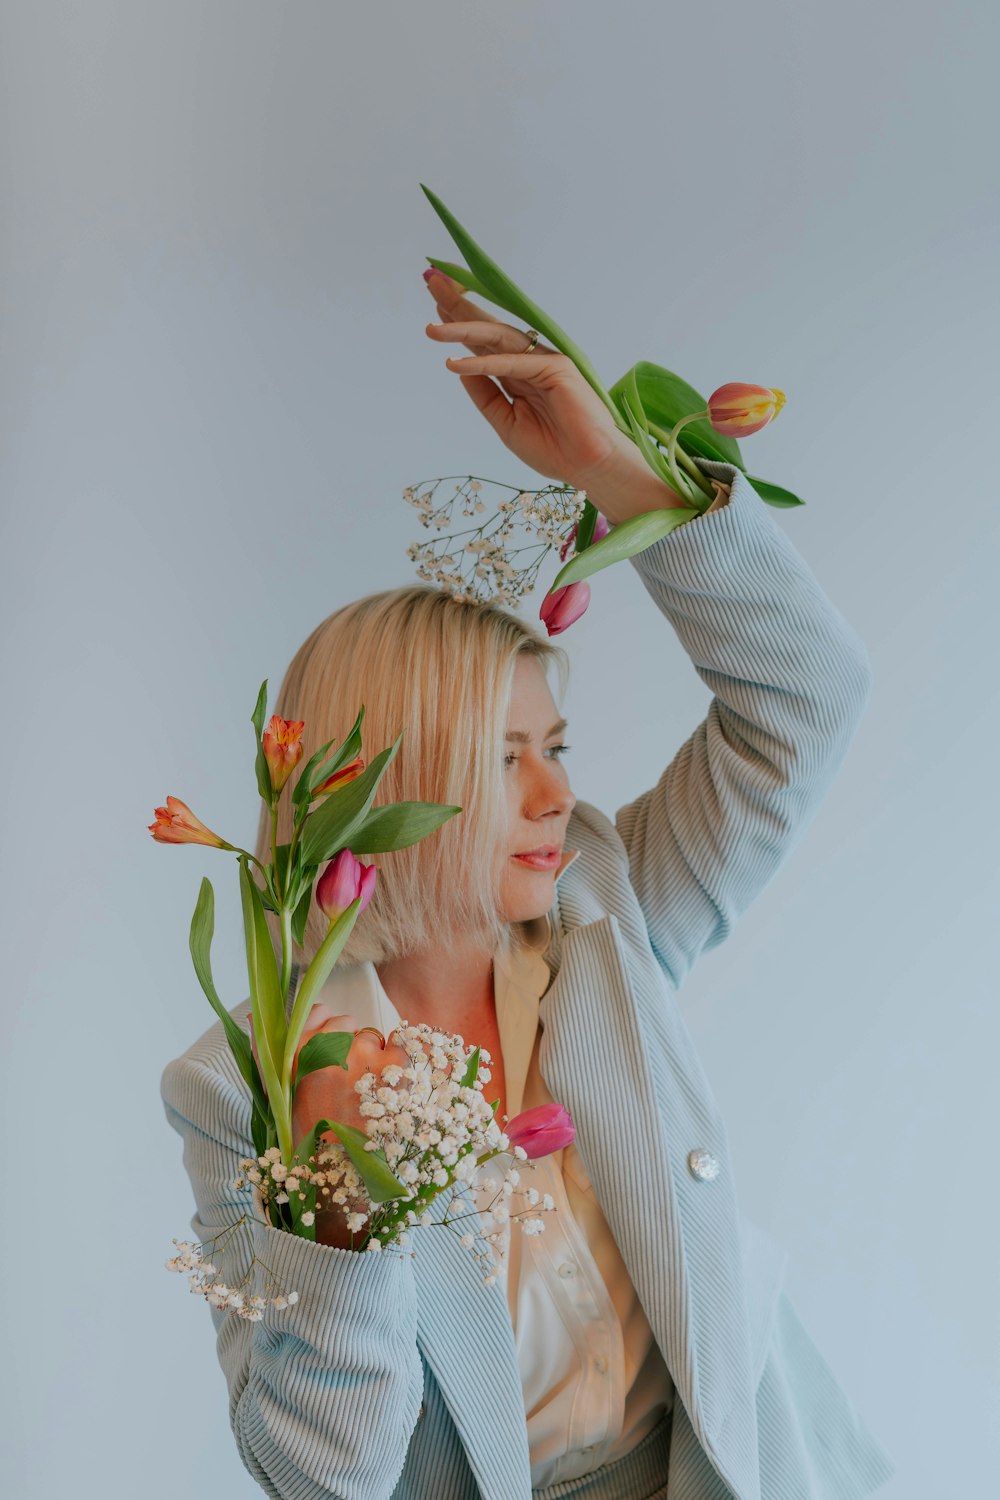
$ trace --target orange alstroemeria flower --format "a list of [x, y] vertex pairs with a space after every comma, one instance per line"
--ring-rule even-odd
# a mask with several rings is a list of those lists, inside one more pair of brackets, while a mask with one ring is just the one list
[[330, 793], [356, 778], [365, 768], [365, 762], [361, 756], [358, 756], [323, 781], [311, 794], [313, 799]]
[[721, 386], [708, 398], [708, 417], [714, 429], [722, 435], [737, 437], [748, 436], [759, 431], [777, 416], [786, 403], [785, 394], [780, 390], [747, 383], [732, 382]]
[[262, 741], [264, 754], [269, 768], [272, 787], [275, 794], [279, 794], [292, 772], [301, 759], [304, 748], [301, 737], [306, 721], [288, 721], [275, 714], [271, 718], [264, 731]]
[[222, 839], [203, 824], [180, 799], [168, 795], [165, 807], [155, 808], [156, 823], [147, 826], [155, 840], [170, 844], [197, 844], [220, 848], [228, 847]]

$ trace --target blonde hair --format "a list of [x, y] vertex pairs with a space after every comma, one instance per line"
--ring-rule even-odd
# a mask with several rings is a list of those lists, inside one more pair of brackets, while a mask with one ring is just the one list
[[[566, 653], [517, 616], [498, 605], [460, 602], [436, 587], [415, 585], [370, 594], [331, 613], [306, 639], [288, 666], [273, 712], [288, 720], [304, 720], [302, 766], [326, 741], [343, 742], [363, 704], [362, 753], [367, 764], [404, 730], [400, 747], [378, 784], [376, 806], [408, 800], [461, 806], [462, 810], [417, 844], [375, 857], [379, 873], [372, 899], [358, 919], [338, 962], [343, 966], [368, 960], [378, 965], [459, 938], [493, 951], [507, 926], [500, 911], [500, 882], [505, 866], [504, 734], [515, 665], [524, 653], [558, 669], [560, 699], [565, 694], [569, 665]], [[310, 962], [328, 930], [328, 919], [312, 902], [299, 961]], [[294, 818], [289, 788], [279, 802], [277, 843], [289, 843]], [[262, 806], [256, 854], [263, 864], [271, 859], [270, 814]], [[279, 955], [280, 937], [276, 917], [267, 918]]]

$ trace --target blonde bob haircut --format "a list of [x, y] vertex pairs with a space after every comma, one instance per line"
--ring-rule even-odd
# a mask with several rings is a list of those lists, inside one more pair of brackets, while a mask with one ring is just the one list
[[[569, 669], [567, 653], [510, 611], [497, 605], [461, 602], [434, 586], [415, 585], [370, 594], [331, 613], [306, 639], [287, 668], [274, 711], [286, 720], [304, 720], [302, 766], [326, 741], [344, 741], [363, 705], [362, 754], [367, 764], [403, 731], [402, 743], [379, 783], [375, 806], [410, 800], [461, 806], [437, 831], [408, 848], [372, 856], [379, 872], [372, 900], [358, 919], [338, 963], [383, 963], [458, 939], [494, 951], [506, 927], [500, 908], [500, 885], [506, 865], [505, 731], [516, 662], [525, 654], [557, 667], [560, 699], [565, 695]], [[313, 901], [297, 960], [308, 965], [328, 931], [328, 920]], [[293, 809], [288, 788], [279, 802], [277, 843], [291, 839]], [[263, 864], [271, 859], [270, 814], [263, 807], [255, 853]], [[275, 916], [267, 916], [278, 954], [281, 940]]]

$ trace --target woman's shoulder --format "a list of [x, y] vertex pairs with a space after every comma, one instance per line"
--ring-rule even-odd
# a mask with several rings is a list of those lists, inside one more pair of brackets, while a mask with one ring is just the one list
[[[160, 1092], [165, 1106], [195, 1123], [209, 1109], [216, 1113], [223, 1106], [235, 1124], [249, 1132], [249, 1122], [252, 1111], [250, 1096], [230, 1047], [222, 1021], [217, 1019], [182, 1053], [168, 1062], [161, 1075]], [[244, 999], [228, 1012], [235, 1023], [249, 1036], [250, 999]]]

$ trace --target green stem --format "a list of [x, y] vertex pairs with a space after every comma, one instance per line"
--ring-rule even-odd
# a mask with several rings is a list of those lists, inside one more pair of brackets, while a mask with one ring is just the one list
[[[336, 919], [331, 921], [326, 936], [301, 981], [286, 1029], [283, 1056], [281, 1061], [280, 1096], [282, 1110], [287, 1112], [287, 1123], [289, 1134], [291, 1130], [291, 1103], [294, 1091], [291, 1079], [292, 1065], [314, 997], [324, 983], [347, 941], [354, 926], [360, 905], [360, 896]], [[285, 920], [291, 921], [291, 913], [282, 909], [283, 941]], [[291, 1166], [291, 1156], [283, 1159]], [[290, 954], [290, 942], [284, 951]]]
[[277, 861], [277, 805], [272, 805], [271, 810], [271, 832], [272, 866], [274, 873], [275, 890], [280, 902], [283, 898], [283, 884], [279, 884]]
[[[707, 410], [693, 413], [678, 420], [670, 431], [668, 442], [667, 459], [673, 473], [678, 473], [676, 456], [678, 435], [682, 427], [695, 420], [698, 420], [708, 415]], [[688, 485], [685, 491], [690, 498], [694, 498]]]
[[237, 853], [242, 855], [253, 863], [260, 870], [266, 881], [266, 873], [265, 868], [257, 858], [251, 853], [243, 849], [238, 846], [234, 846], [223, 840], [219, 846], [224, 850]]
[[291, 927], [293, 914], [291, 908], [283, 905], [279, 910], [282, 944], [281, 992], [283, 1000], [287, 1007], [292, 961], [292, 938]]
[[[707, 497], [711, 498], [714, 493], [709, 480], [701, 471], [691, 455], [679, 444], [676, 450], [677, 460]], [[650, 422], [649, 427], [650, 433], [664, 444], [669, 443], [671, 430]]]

